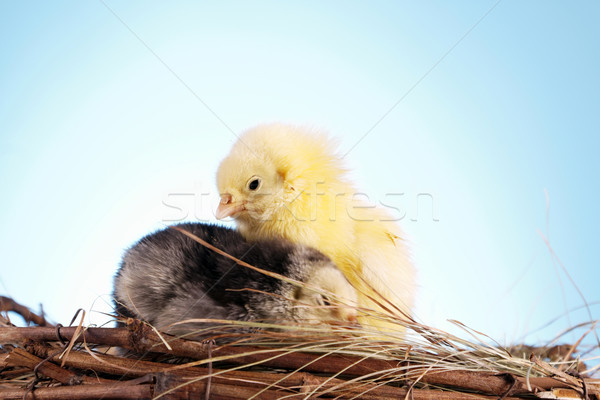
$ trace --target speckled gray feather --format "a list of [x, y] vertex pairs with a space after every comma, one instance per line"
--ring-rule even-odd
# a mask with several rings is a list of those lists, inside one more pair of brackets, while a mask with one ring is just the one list
[[[114, 295], [117, 311], [124, 316], [138, 317], [169, 333], [181, 334], [208, 327], [207, 323], [189, 323], [171, 326], [175, 322], [190, 319], [206, 318], [236, 320], [250, 320], [281, 323], [295, 322], [299, 317], [291, 301], [298, 296], [299, 289], [294, 285], [239, 265], [232, 260], [220, 255], [178, 231], [168, 228], [146, 236], [126, 251], [115, 279]], [[213, 225], [194, 223], [177, 225], [233, 256], [257, 267], [301, 281], [309, 281], [313, 275], [328, 271], [346, 289], [349, 285], [341, 273], [326, 256], [316, 250], [281, 240], [247, 243], [237, 231]], [[254, 291], [243, 290], [252, 289], [270, 293], [274, 296]]]

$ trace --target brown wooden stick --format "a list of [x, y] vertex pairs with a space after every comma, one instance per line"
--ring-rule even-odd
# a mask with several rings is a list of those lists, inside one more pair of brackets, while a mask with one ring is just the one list
[[[194, 398], [205, 391], [205, 381], [201, 381], [190, 383], [183, 377], [170, 374], [158, 374], [156, 387], [155, 396], [168, 392], [163, 399], [181, 399]], [[393, 387], [384, 387], [385, 391], [359, 389], [330, 393], [329, 396], [346, 396], [344, 398], [354, 397], [358, 395], [361, 400], [394, 400], [406, 398], [408, 393], [407, 388]], [[239, 386], [234, 382], [230, 383], [212, 382], [211, 387], [210, 399], [246, 399], [258, 393], [258, 388]], [[444, 392], [436, 390], [419, 390], [412, 390], [408, 397], [417, 400], [454, 400], [497, 399], [497, 396], [490, 396], [452, 392]], [[285, 396], [286, 399], [304, 399], [310, 393], [311, 385], [307, 387], [299, 387], [301, 393], [284, 390], [271, 389], [261, 392], [258, 398], [263, 399], [277, 399]], [[316, 399], [320, 394], [316, 394], [307, 398]], [[505, 397], [506, 400], [518, 400], [514, 397]], [[177, 389], [179, 385], [185, 385]]]
[[[302, 387], [307, 390], [311, 390], [322, 384], [322, 389], [337, 389], [336, 392], [359, 394], [367, 390], [375, 395], [398, 395], [397, 388], [386, 386], [378, 387], [372, 384], [365, 384], [363, 389], [356, 389], [352, 387], [358, 384], [351, 385], [340, 379], [319, 377], [303, 372], [291, 374], [264, 372], [242, 371], [225, 371], [213, 368], [211, 381], [224, 384], [231, 383], [236, 385], [256, 387], [260, 389], [272, 384], [292, 388]], [[160, 372], [183, 377], [197, 377], [209, 375], [209, 368], [193, 367], [185, 369], [176, 369], [175, 365], [145, 361], [139, 361], [132, 359], [108, 355], [97, 354], [93, 356], [83, 351], [73, 351], [64, 357], [66, 366], [83, 370], [90, 369], [100, 373], [105, 373], [113, 375], [142, 376], [152, 372]]]
[[[87, 352], [81, 351], [73, 351], [63, 357], [66, 366], [81, 370], [92, 370], [96, 372], [123, 377], [138, 377], [153, 373], [161, 372], [173, 369], [176, 365], [139, 360], [123, 357], [95, 353], [93, 356]], [[56, 362], [59, 356], [54, 356], [51, 360]]]
[[[360, 376], [397, 367], [398, 362], [369, 358], [364, 360], [359, 357], [335, 355], [325, 355], [296, 352], [288, 355], [285, 350], [256, 347], [245, 347], [223, 346], [212, 351], [212, 357], [231, 356], [237, 364], [244, 364], [259, 362], [265, 366], [294, 369], [303, 367], [307, 371], [314, 371], [327, 374], [337, 373], [351, 364], [357, 363], [344, 371], [346, 375]], [[183, 357], [187, 357], [202, 360], [208, 356], [208, 347], [203, 343], [179, 339], [164, 334], [171, 350], [167, 349], [163, 342], [153, 330], [147, 327], [132, 332], [127, 328], [89, 328], [84, 331], [85, 340], [89, 343], [123, 347], [140, 353], [149, 352], [165, 353]], [[28, 340], [41, 341], [51, 341], [56, 340], [56, 331], [52, 328], [11, 328], [0, 328], [0, 343], [9, 343]], [[71, 340], [77, 328], [71, 327], [60, 328], [60, 335], [66, 340]], [[270, 357], [276, 357], [272, 360], [263, 361]], [[83, 342], [83, 336], [76, 341]], [[255, 354], [247, 354], [259, 351]]]
[[[349, 384], [345, 381], [340, 379], [320, 377], [303, 372], [292, 373], [288, 374], [284, 373], [244, 371], [226, 371], [212, 368], [211, 382], [254, 387], [258, 390], [273, 384], [283, 387], [292, 388], [302, 388], [306, 390], [312, 390], [322, 385], [322, 390], [335, 389], [335, 393], [341, 393], [360, 394], [367, 390], [378, 396], [389, 395], [399, 395], [398, 388], [383, 386], [378, 387], [373, 384], [365, 383], [363, 389], [355, 388], [358, 384]], [[100, 363], [96, 362], [91, 366], [95, 359], [91, 356], [82, 352], [73, 352], [66, 358], [66, 365], [79, 368], [86, 367], [92, 367], [95, 371], [114, 374], [122, 372], [128, 375], [133, 375], [151, 372], [160, 372], [171, 375], [190, 378], [210, 375], [209, 368], [195, 367], [184, 369], [174, 369], [173, 364], [167, 364], [144, 361], [139, 361], [111, 356], [99, 356], [107, 363]]]
[[0, 296], [0, 311], [15, 312], [22, 316], [26, 322], [32, 322], [40, 326], [53, 326], [47, 322], [43, 316], [40, 316], [34, 313], [28, 308], [18, 303], [12, 299], [4, 296]]
[[[303, 372], [291, 374], [247, 371], [225, 371], [213, 368], [212, 382], [226, 385], [254, 387], [257, 391], [273, 384], [292, 389], [299, 389], [304, 393], [320, 387], [319, 391], [330, 390], [332, 395], [368, 396], [376, 399], [389, 398], [398, 398], [406, 395], [406, 390], [396, 387], [366, 383], [349, 383], [341, 379], [316, 376]], [[173, 369], [174, 365], [145, 361], [139, 361], [132, 359], [108, 355], [96, 354], [94, 358], [88, 353], [80, 351], [72, 351], [65, 359], [65, 365], [79, 369], [91, 369], [97, 372], [118, 375], [141, 376], [151, 372], [157, 372], [171, 376], [172, 380], [204, 376], [209, 374], [209, 368], [193, 367], [185, 369]], [[202, 388], [198, 387], [196, 393], [201, 393]], [[99, 363], [98, 359], [104, 361]], [[422, 392], [421, 396], [426, 396]]]
[[23, 379], [29, 379], [32, 373], [31, 368], [21, 367], [19, 368], [12, 368], [9, 370], [2, 370], [0, 373], [0, 383], [4, 383], [11, 380], [21, 380], [23, 383]]
[[107, 380], [100, 378], [94, 378], [86, 376], [81, 376], [73, 372], [60, 367], [49, 362], [42, 363], [43, 359], [39, 358], [20, 348], [14, 348], [9, 354], [7, 360], [7, 365], [17, 367], [26, 367], [33, 371], [38, 366], [37, 372], [41, 374], [56, 380], [67, 385], [73, 385], [83, 383], [101, 383], [107, 381]]
[[[263, 361], [261, 365], [290, 369], [301, 369], [307, 372], [317, 372], [325, 374], [334, 374], [344, 369], [344, 374], [350, 376], [360, 376], [383, 371], [400, 366], [397, 362], [370, 358], [363, 360], [359, 357], [342, 355], [323, 355], [299, 352], [288, 354], [283, 350], [252, 347], [240, 347], [226, 346], [213, 350], [213, 357], [226, 356], [236, 356], [229, 361], [242, 365], [253, 362], [258, 362], [270, 357], [277, 357], [268, 361]], [[87, 342], [99, 344], [120, 346], [138, 351], [152, 351], [199, 359], [203, 359], [208, 354], [206, 344], [178, 339], [165, 335], [172, 350], [168, 350], [155, 332], [149, 328], [131, 332], [128, 328], [88, 328], [84, 333]], [[486, 372], [454, 371], [438, 371], [432, 370], [422, 376], [420, 382], [466, 389], [500, 396], [506, 393], [512, 384], [504, 376]], [[40, 340], [55, 340], [55, 330], [51, 328], [14, 328], [0, 328], [0, 343], [9, 343], [25, 339]], [[567, 384], [553, 378], [530, 378], [530, 384], [539, 390], [544, 389], [571, 387]], [[525, 378], [515, 376], [516, 382], [509, 394], [529, 393]], [[72, 338], [76, 328], [61, 328], [61, 334], [67, 341]], [[598, 386], [587, 385], [590, 393], [598, 393]], [[411, 377], [419, 376], [421, 371], [411, 370]], [[246, 354], [250, 351], [262, 351], [256, 354]]]
[[33, 393], [25, 389], [0, 389], [0, 398], [7, 400], [19, 400], [23, 399], [40, 400], [60, 400], [83, 399], [151, 399], [153, 391], [151, 385], [121, 385], [100, 384], [96, 385], [65, 386], [42, 388], [35, 389]]
[[[484, 393], [502, 395], [506, 393], [509, 395], [517, 395], [531, 393], [527, 386], [527, 379], [512, 375], [510, 379], [507, 374], [498, 374], [487, 372], [479, 372], [462, 370], [442, 371], [431, 370], [425, 373], [419, 382], [448, 387], [462, 388]], [[563, 382], [552, 378], [537, 377], [533, 377], [528, 380], [534, 393], [554, 388], [569, 388], [572, 387]], [[410, 376], [414, 377], [419, 375], [419, 370], [410, 371]], [[426, 368], [422, 368], [421, 373], [425, 372]], [[514, 378], [514, 384], [511, 382]]]
[[[349, 384], [340, 379], [319, 377], [303, 372], [293, 374], [265, 373], [246, 371], [238, 371], [224, 372], [215, 368], [213, 378], [214, 382], [238, 381], [240, 385], [249, 385], [248, 382], [258, 382], [254, 386], [262, 387], [278, 382], [279, 385], [287, 387], [307, 387], [305, 382], [311, 381], [315, 384], [310, 390], [321, 384], [323, 390], [336, 388], [335, 393], [350, 393], [354, 395], [359, 394], [367, 390], [375, 396], [398, 396], [397, 388], [366, 383], [363, 389], [353, 389], [360, 383]], [[95, 359], [89, 353], [79, 352], [70, 352], [65, 361], [66, 365], [79, 369], [91, 369], [95, 371], [114, 375], [141, 376], [151, 372], [162, 372], [180, 376], [202, 376], [210, 374], [208, 368], [192, 367], [185, 369], [174, 369], [172, 364], [157, 363], [107, 355], [96, 355]], [[460, 388], [468, 388], [485, 393], [505, 393], [511, 384], [503, 377], [488, 373], [465, 371], [432, 371], [425, 375], [421, 382], [430, 384]], [[568, 387], [562, 383], [550, 378], [532, 378], [530, 382], [534, 391], [548, 390], [547, 388]], [[525, 381], [518, 377], [511, 393], [521, 394], [529, 392]], [[420, 372], [416, 369], [411, 375], [415, 376]], [[103, 362], [98, 362], [96, 358], [100, 358]]]

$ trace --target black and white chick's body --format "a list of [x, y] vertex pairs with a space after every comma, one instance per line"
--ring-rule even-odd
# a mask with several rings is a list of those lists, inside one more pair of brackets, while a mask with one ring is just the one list
[[[188, 319], [207, 319], [248, 320], [280, 324], [322, 324], [330, 322], [345, 323], [356, 321], [356, 293], [343, 274], [326, 256], [314, 249], [282, 240], [263, 241], [248, 243], [237, 231], [219, 226], [196, 223], [185, 223], [178, 226], [233, 256], [255, 266], [306, 283], [305, 288], [242, 266], [210, 249], [179, 231], [169, 228], [149, 234], [126, 251], [114, 282], [114, 296], [118, 314], [125, 316], [136, 317], [147, 321], [160, 330], [174, 334], [187, 334], [208, 327], [210, 323], [194, 322], [176, 324]], [[335, 298], [337, 306], [331, 306]]]

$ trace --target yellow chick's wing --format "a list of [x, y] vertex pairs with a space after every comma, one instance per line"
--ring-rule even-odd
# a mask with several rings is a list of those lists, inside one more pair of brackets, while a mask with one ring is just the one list
[[[355, 199], [356, 191], [345, 175], [346, 171], [335, 150], [335, 144], [326, 136], [313, 130], [282, 124], [259, 125], [244, 133], [234, 145], [229, 154], [222, 162], [217, 172], [217, 184], [222, 199], [217, 211], [217, 218], [233, 217], [239, 230], [247, 240], [281, 237], [316, 248], [331, 258], [359, 292], [359, 306], [380, 311], [388, 310], [399, 316], [410, 315], [415, 288], [414, 269], [409, 259], [402, 232], [383, 209], [370, 207]], [[402, 329], [376, 316], [365, 313], [358, 320], [363, 326], [369, 325], [385, 331]]]
[[[402, 232], [390, 215], [382, 209], [361, 204], [357, 211], [351, 213], [354, 217], [354, 231], [357, 239], [353, 244], [352, 248], [347, 247], [348, 251], [356, 256], [361, 267], [361, 280], [367, 281], [362, 284], [367, 288], [357, 287], [362, 296], [359, 300], [359, 305], [385, 313], [390, 313], [405, 319], [410, 319], [416, 288], [415, 270], [411, 260], [406, 241]], [[395, 324], [385, 321], [375, 316], [370, 318], [370, 325], [392, 332], [402, 329]]]

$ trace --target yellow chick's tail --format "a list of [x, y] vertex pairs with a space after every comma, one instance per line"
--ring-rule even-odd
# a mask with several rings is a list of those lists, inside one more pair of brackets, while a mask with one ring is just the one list
[[[412, 320], [410, 312], [413, 304], [405, 304], [404, 301], [391, 294], [392, 290], [385, 289], [381, 290], [373, 286], [373, 283], [380, 279], [372, 274], [365, 270], [365, 266], [350, 265], [338, 261], [336, 264], [344, 274], [348, 280], [357, 291], [358, 308], [357, 319], [359, 323], [365, 331], [372, 331], [374, 336], [378, 339], [386, 341], [386, 337], [393, 336], [395, 340], [405, 335], [405, 324]], [[379, 285], [380, 289], [384, 285]]]
[[358, 320], [364, 328], [372, 328], [384, 333], [396, 336], [404, 334], [406, 322], [412, 320], [411, 315], [416, 287], [415, 282], [415, 270], [400, 228], [380, 209], [367, 209], [370, 214], [353, 220], [354, 241], [347, 245], [340, 245], [334, 254], [329, 254], [358, 292], [358, 303], [361, 310]]

